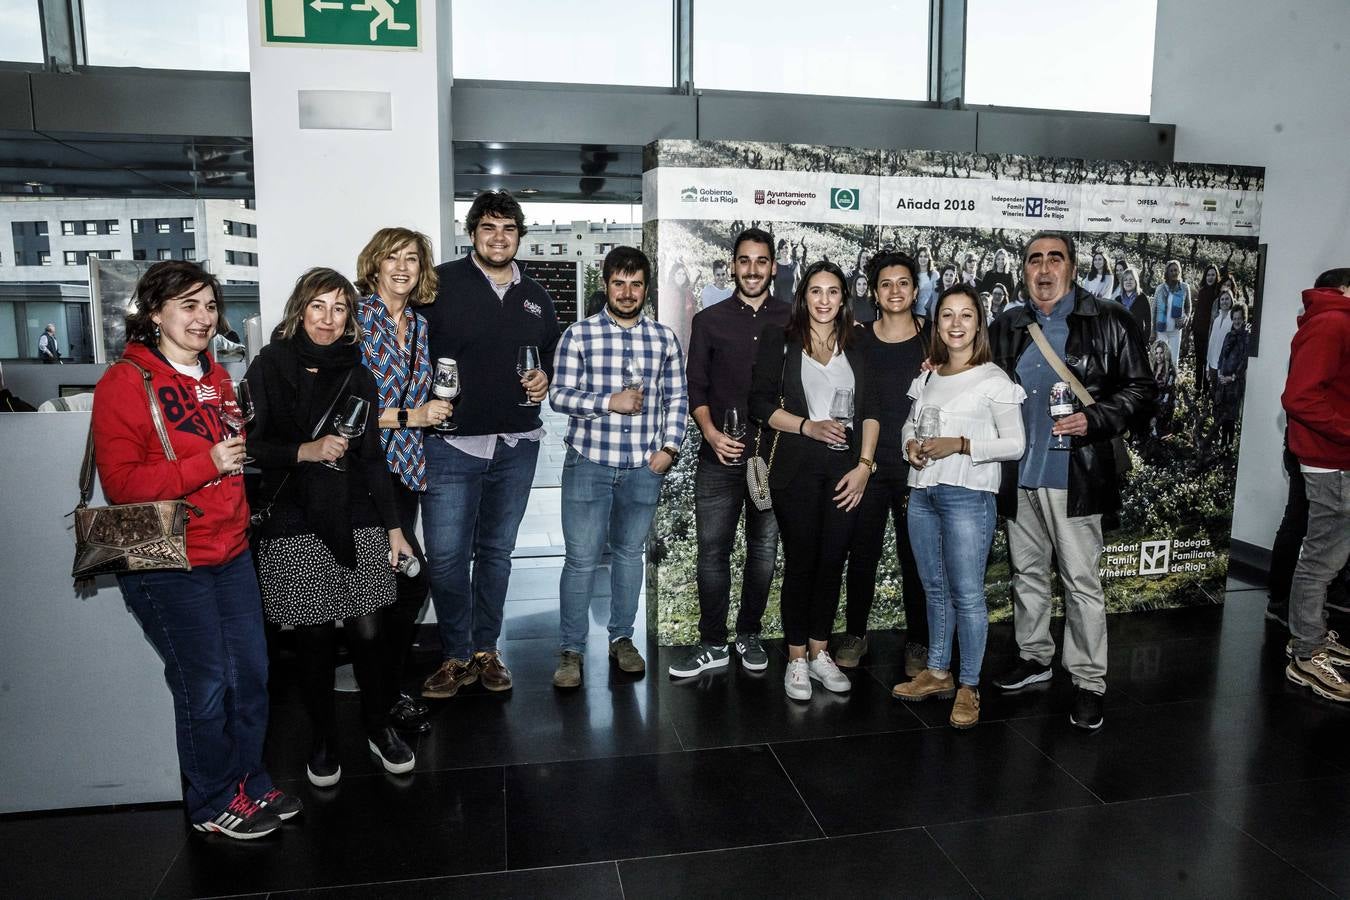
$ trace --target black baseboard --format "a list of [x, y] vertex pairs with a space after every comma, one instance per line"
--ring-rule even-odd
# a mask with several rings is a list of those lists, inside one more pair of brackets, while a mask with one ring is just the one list
[[1229, 551], [1229, 574], [1253, 584], [1266, 585], [1271, 561], [1271, 550], [1236, 539], [1231, 539]]

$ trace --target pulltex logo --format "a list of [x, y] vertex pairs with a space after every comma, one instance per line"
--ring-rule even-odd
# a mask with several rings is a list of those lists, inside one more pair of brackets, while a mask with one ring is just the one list
[[1144, 541], [1140, 543], [1139, 575], [1161, 575], [1170, 573], [1170, 563], [1171, 541], [1166, 539], [1159, 541]]
[[697, 202], [698, 198], [698, 188], [695, 186], [690, 186], [685, 188], [681, 191], [680, 198], [682, 202]]
[[1172, 218], [1164, 218], [1150, 217], [1150, 223], [1156, 225], [1168, 225], [1172, 224]]
[[860, 190], [856, 188], [831, 188], [830, 199], [830, 208], [850, 211], [857, 210], [860, 206]]
[[1027, 197], [1025, 200], [1025, 216], [1038, 218], [1044, 216], [1044, 198], [1040, 197]]

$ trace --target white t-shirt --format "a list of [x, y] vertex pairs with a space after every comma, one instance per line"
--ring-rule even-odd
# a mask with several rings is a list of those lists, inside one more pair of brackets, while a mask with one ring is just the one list
[[907, 395], [914, 401], [902, 431], [902, 447], [914, 438], [921, 411], [933, 406], [940, 410], [940, 437], [968, 437], [971, 451], [969, 456], [958, 453], [933, 461], [923, 469], [911, 469], [907, 480], [911, 487], [927, 487], [938, 483], [997, 493], [1001, 480], [1000, 461], [1020, 459], [1025, 450], [1025, 435], [1020, 405], [1027, 398], [1024, 389], [1015, 383], [994, 363], [986, 363], [954, 375], [944, 376], [935, 371], [921, 374], [912, 382]]
[[[843, 353], [837, 352], [826, 365], [822, 365], [803, 350], [801, 377], [810, 420], [831, 419], [830, 407], [836, 389], [855, 390], [855, 377], [847, 358]], [[860, 399], [855, 393], [854, 402], [855, 416]], [[846, 427], [852, 427], [852, 418]]]
[[204, 373], [204, 369], [202, 365], [199, 361], [190, 366], [185, 366], [169, 360], [171, 366], [177, 371], [182, 374], [200, 381]]

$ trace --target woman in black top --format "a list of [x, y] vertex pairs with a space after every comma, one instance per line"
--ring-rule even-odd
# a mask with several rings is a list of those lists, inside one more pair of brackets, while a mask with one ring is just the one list
[[926, 667], [927, 608], [925, 595], [910, 544], [906, 513], [909, 490], [900, 434], [912, 402], [906, 393], [927, 355], [928, 333], [914, 314], [917, 279], [914, 260], [897, 251], [876, 257], [869, 281], [879, 318], [859, 331], [860, 342], [867, 355], [869, 396], [863, 406], [876, 412], [879, 423], [875, 472], [870, 479], [859, 508], [850, 549], [847, 580], [846, 633], [836, 648], [835, 659], [839, 666], [855, 667], [867, 650], [867, 623], [876, 592], [878, 565], [882, 555], [885, 528], [888, 517], [894, 521], [906, 623], [905, 668], [911, 678]]
[[[247, 371], [257, 410], [246, 444], [263, 474], [262, 495], [268, 503], [259, 541], [258, 568], [266, 619], [296, 627], [303, 700], [314, 733], [306, 775], [316, 787], [336, 785], [341, 773], [335, 746], [336, 719], [333, 695], [337, 620], [341, 620], [361, 691], [362, 718], [369, 747], [389, 773], [411, 772], [415, 755], [389, 724], [392, 690], [380, 639], [379, 610], [395, 601], [395, 564], [399, 556], [414, 555], [402, 532], [378, 431], [379, 402], [373, 374], [361, 364], [356, 290], [346, 278], [331, 269], [315, 268], [299, 278], [274, 337]], [[368, 405], [364, 433], [349, 440], [335, 433], [333, 422], [351, 396], [365, 399]], [[341, 471], [323, 463], [345, 465]]]
[[832, 692], [848, 692], [850, 683], [826, 652], [837, 608], [843, 572], [857, 510], [870, 474], [879, 425], [857, 399], [852, 416], [838, 422], [831, 414], [831, 398], [838, 389], [852, 390], [854, 398], [866, 398], [866, 357], [857, 340], [843, 272], [835, 264], [820, 260], [807, 267], [799, 284], [786, 328], [769, 325], [761, 335], [752, 382], [749, 407], [751, 417], [765, 427], [760, 439], [760, 455], [771, 460], [768, 482], [783, 544], [785, 564], [780, 602], [789, 659], [784, 690], [791, 699], [808, 700], [813, 679]]

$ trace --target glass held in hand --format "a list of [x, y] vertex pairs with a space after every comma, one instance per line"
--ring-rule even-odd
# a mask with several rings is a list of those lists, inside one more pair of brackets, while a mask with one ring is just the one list
[[[244, 437], [245, 426], [255, 418], [255, 410], [249, 386], [245, 378], [232, 383], [233, 397], [225, 400], [220, 409], [219, 413], [221, 420], [230, 430], [233, 436]], [[250, 464], [256, 461], [246, 454], [242, 460], [242, 464]]]
[[[941, 410], [937, 407], [924, 407], [920, 412], [916, 425], [915, 438], [920, 444], [941, 436]], [[931, 464], [932, 460], [925, 460], [924, 466]]]
[[[332, 421], [335, 432], [349, 441], [364, 434], [369, 413], [369, 404], [365, 399], [350, 395]], [[340, 471], [346, 471], [345, 457], [335, 462], [324, 460], [323, 464]]]
[[[724, 411], [722, 426], [722, 432], [728, 437], [738, 442], [742, 442], [746, 436], [747, 428], [743, 417], [738, 408], [730, 407]], [[744, 455], [742, 450], [742, 456], [733, 465], [745, 465]]]
[[[1065, 382], [1057, 382], [1049, 389], [1048, 400], [1048, 409], [1050, 417], [1057, 421], [1075, 413], [1075, 399], [1070, 385]], [[1065, 441], [1064, 434], [1055, 435], [1056, 440], [1049, 445], [1050, 449], [1063, 450], [1071, 449], [1071, 444]]]
[[[852, 389], [839, 388], [834, 391], [829, 410], [830, 417], [846, 431], [854, 416], [854, 399]], [[846, 441], [841, 443], [831, 443], [826, 445], [831, 449], [838, 451], [848, 450], [849, 446]]]
[[645, 383], [645, 374], [634, 357], [625, 355], [622, 366], [622, 385], [624, 390], [643, 391]]
[[[535, 346], [520, 346], [518, 350], [516, 369], [518, 375], [524, 377], [540, 368], [539, 349]], [[539, 407], [539, 402], [530, 400], [527, 393], [525, 401], [518, 403], [518, 406], [529, 407]]]
[[[460, 395], [460, 379], [456, 361], [451, 358], [438, 358], [434, 369], [431, 390], [432, 396], [436, 399], [450, 402]], [[457, 425], [447, 419], [431, 427], [435, 430], [445, 432], [457, 431]]]

